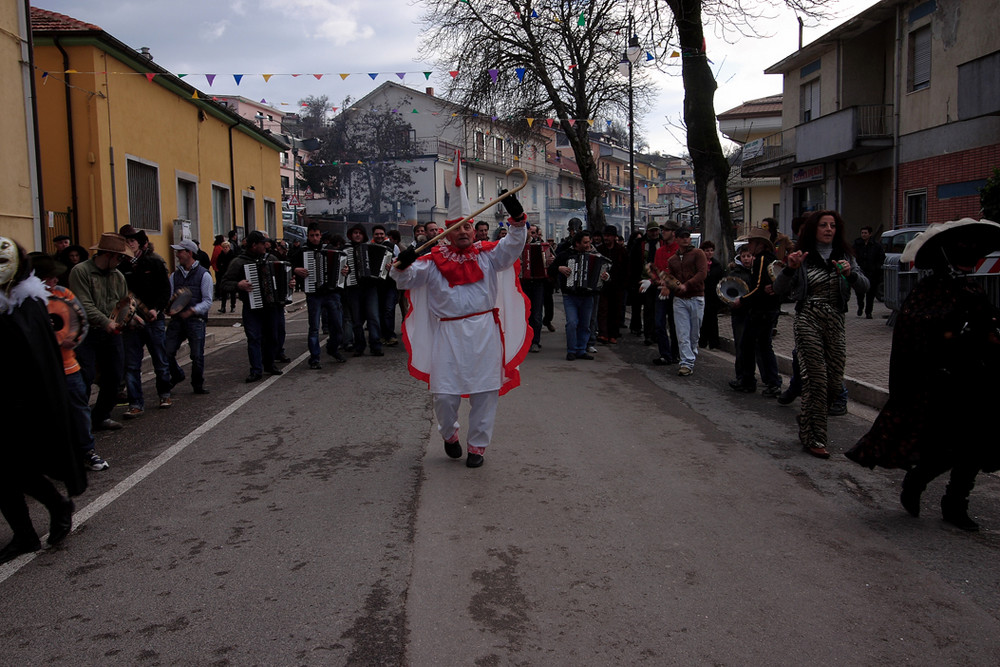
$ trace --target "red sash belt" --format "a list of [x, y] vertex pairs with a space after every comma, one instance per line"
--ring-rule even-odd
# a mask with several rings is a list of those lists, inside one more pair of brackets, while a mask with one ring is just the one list
[[505, 338], [502, 324], [500, 319], [498, 307], [492, 309], [455, 317], [441, 318], [440, 321], [443, 322], [461, 320], [489, 313], [493, 313], [493, 318], [499, 330], [501, 339], [501, 352], [502, 350], [501, 363], [503, 364], [506, 358], [505, 345]]

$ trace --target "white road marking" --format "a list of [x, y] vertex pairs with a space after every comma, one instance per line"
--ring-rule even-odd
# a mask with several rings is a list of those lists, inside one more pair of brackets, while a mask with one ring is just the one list
[[[176, 443], [83, 508], [73, 514], [73, 531], [149, 476], [181, 452], [272, 385], [282, 376], [270, 376], [244, 395], [219, 412]], [[34, 559], [40, 552], [33, 552], [21, 556], [0, 566], [0, 584], [6, 580]], [[308, 350], [285, 367], [285, 373], [309, 358]], [[47, 534], [41, 540], [46, 541]]]

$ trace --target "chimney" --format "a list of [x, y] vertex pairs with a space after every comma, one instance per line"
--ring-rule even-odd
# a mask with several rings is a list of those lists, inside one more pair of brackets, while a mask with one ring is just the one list
[[428, 87], [425, 89], [425, 93], [429, 96], [434, 96], [434, 88], [432, 87]]
[[153, 58], [150, 52], [150, 47], [145, 47], [140, 47], [140, 56], [152, 62]]

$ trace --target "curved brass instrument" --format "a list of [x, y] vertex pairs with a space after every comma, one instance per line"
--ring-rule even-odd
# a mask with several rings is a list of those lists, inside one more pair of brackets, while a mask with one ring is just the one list
[[743, 297], [749, 292], [749, 288], [745, 281], [740, 278], [733, 276], [722, 278], [718, 284], [716, 290], [718, 296], [722, 301], [728, 305], [732, 305], [736, 300]]
[[784, 262], [780, 260], [775, 260], [769, 264], [767, 270], [772, 282], [775, 281], [778, 275], [786, 266]]

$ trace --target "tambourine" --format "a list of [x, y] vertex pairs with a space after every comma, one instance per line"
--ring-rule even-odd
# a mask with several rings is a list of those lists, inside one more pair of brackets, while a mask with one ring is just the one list
[[192, 294], [190, 290], [184, 286], [175, 291], [167, 305], [167, 315], [172, 317], [179, 314], [188, 307], [192, 299]]
[[716, 288], [718, 298], [728, 305], [732, 305], [737, 299], [744, 297], [749, 291], [749, 288], [745, 281], [740, 278], [733, 276], [721, 279]]
[[48, 302], [48, 311], [55, 333], [57, 341], [62, 349], [74, 349], [83, 339], [87, 334], [89, 327], [82, 304], [75, 297], [70, 299], [58, 294], [50, 294]]
[[125, 328], [133, 319], [136, 313], [136, 299], [130, 294], [121, 299], [115, 306], [110, 315], [110, 319], [119, 325], [119, 328]]
[[772, 282], [775, 281], [778, 275], [786, 266], [784, 262], [780, 260], [775, 260], [769, 264], [767, 270], [769, 275]]

